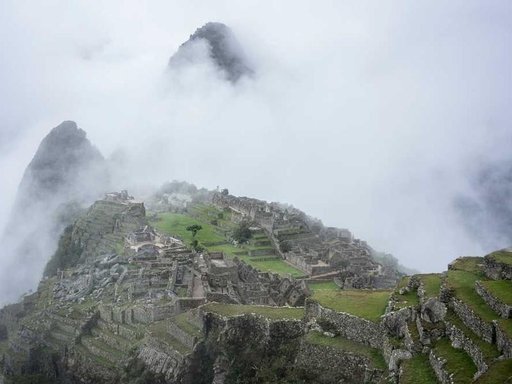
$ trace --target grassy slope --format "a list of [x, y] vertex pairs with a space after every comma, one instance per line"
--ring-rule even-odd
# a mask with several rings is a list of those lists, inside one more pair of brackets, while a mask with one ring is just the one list
[[441, 339], [435, 343], [435, 351], [437, 356], [445, 358], [447, 361], [445, 368], [449, 373], [453, 373], [454, 375], [453, 379], [455, 384], [464, 384], [472, 382], [472, 379], [477, 370], [477, 369], [470, 357], [462, 350], [456, 349], [452, 347], [448, 339]]
[[313, 281], [308, 281], [308, 286], [312, 291], [323, 290], [339, 291], [341, 289], [332, 281], [317, 281], [311, 280]]
[[452, 310], [449, 310], [446, 317], [446, 320], [454, 325], [458, 328], [469, 338], [478, 346], [484, 355], [485, 359], [489, 362], [500, 355], [495, 345], [490, 344], [484, 341], [470, 329], [466, 327], [466, 326]]
[[424, 286], [425, 292], [425, 298], [436, 297], [439, 295], [441, 284], [441, 274], [421, 274], [423, 275], [418, 275]]
[[399, 384], [426, 384], [437, 383], [437, 379], [433, 370], [430, 365], [428, 358], [428, 355], [423, 354], [419, 354], [411, 359], [403, 361], [401, 365], [403, 369], [403, 373], [400, 379]]
[[371, 321], [378, 322], [381, 315], [383, 315], [388, 302], [392, 290], [336, 290], [321, 289], [313, 291], [312, 298], [324, 306], [340, 312], [346, 312], [366, 319]]
[[497, 251], [492, 253], [488, 256], [500, 263], [507, 264], [512, 264], [512, 252], [504, 251], [506, 250], [500, 250], [502, 251]]
[[505, 304], [512, 305], [512, 281], [504, 280], [500, 280], [494, 281], [482, 281], [482, 285], [495, 297]]

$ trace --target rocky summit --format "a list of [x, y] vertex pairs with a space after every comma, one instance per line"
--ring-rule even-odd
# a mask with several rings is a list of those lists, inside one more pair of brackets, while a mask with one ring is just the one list
[[63, 233], [36, 291], [0, 310], [0, 382], [9, 383], [341, 383], [505, 383], [512, 374], [512, 251], [504, 250], [482, 257], [464, 257], [454, 260], [445, 272], [407, 276], [378, 262], [373, 249], [346, 229], [330, 228], [292, 206], [230, 195], [227, 190], [212, 191], [173, 181], [142, 202], [125, 191], [108, 193], [89, 207]]
[[208, 56], [216, 67], [223, 72], [228, 80], [233, 83], [239, 80], [242, 76], [249, 75], [254, 72], [248, 64], [247, 59], [241, 46], [230, 28], [224, 24], [216, 22], [209, 22], [195, 31], [186, 42], [181, 45], [176, 53], [170, 58], [169, 65], [172, 68], [197, 62], [198, 56], [193, 48], [199, 43], [204, 43], [208, 52]]
[[[4, 292], [3, 299], [13, 300], [18, 298], [22, 293], [36, 284], [39, 278], [37, 275], [43, 270], [46, 260], [54, 250], [60, 233], [66, 225], [71, 223], [84, 204], [89, 204], [101, 195], [100, 191], [108, 187], [109, 180], [105, 160], [98, 150], [88, 140], [85, 132], [72, 121], [65, 121], [52, 130], [41, 142], [36, 153], [26, 169], [18, 189], [14, 206], [5, 231], [0, 237], [5, 257], [0, 274], [0, 289]], [[21, 264], [28, 268], [24, 273], [19, 273]]]

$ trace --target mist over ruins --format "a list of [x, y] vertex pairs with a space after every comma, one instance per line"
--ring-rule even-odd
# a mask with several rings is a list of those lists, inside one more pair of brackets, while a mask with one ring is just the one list
[[512, 170], [510, 117], [512, 56], [510, 49], [512, 6], [505, 1], [440, 4], [269, 2], [203, 4], [172, 2], [105, 4], [23, 4], [9, 0], [0, 6], [0, 31], [5, 59], [0, 65], [5, 92], [0, 139], [1, 204], [0, 211], [0, 384], [42, 383], [75, 384], [387, 383], [402, 384], [509, 383], [512, 378]]

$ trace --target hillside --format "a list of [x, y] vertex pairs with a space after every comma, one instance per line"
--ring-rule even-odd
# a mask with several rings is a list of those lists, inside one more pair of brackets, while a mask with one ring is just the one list
[[505, 383], [512, 375], [512, 252], [504, 250], [482, 257], [457, 258], [445, 272], [400, 277], [374, 260], [369, 246], [346, 230], [326, 227], [293, 207], [255, 200], [175, 184], [157, 193], [144, 204], [124, 192], [107, 194], [104, 199], [96, 202], [63, 233], [59, 246], [36, 292], [0, 310], [0, 353], [4, 383], [220, 383]]

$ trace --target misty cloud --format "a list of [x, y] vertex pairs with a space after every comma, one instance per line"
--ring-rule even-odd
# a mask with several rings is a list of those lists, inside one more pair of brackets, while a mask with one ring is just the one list
[[[330, 225], [347, 228], [379, 250], [393, 253], [403, 264], [426, 271], [444, 269], [449, 261], [462, 254], [479, 254], [490, 249], [467, 231], [454, 205], [457, 196], [475, 194], [469, 179], [480, 163], [492, 162], [495, 151], [504, 151], [511, 138], [511, 28], [509, 24], [512, 6], [507, 2], [456, 1], [449, 4], [426, 2], [295, 2], [265, 3], [250, 1], [241, 4], [221, 1], [206, 5], [196, 1], [153, 2], [143, 5], [134, 1], [104, 5], [54, 1], [51, 7], [8, 0], [0, 5], [0, 48], [4, 54], [0, 67], [1, 94], [0, 171], [4, 177], [0, 213], [4, 224], [22, 174], [44, 134], [63, 120], [75, 120], [110, 162], [115, 174], [115, 186], [141, 194], [169, 179], [183, 179], [208, 188], [227, 187], [235, 194], [290, 203]], [[254, 69], [254, 77], [241, 79], [234, 85], [225, 81], [217, 67], [199, 50], [200, 61], [174, 72], [166, 70], [169, 58], [190, 35], [208, 21], [221, 21], [232, 28]], [[509, 246], [492, 241], [492, 246]]]

